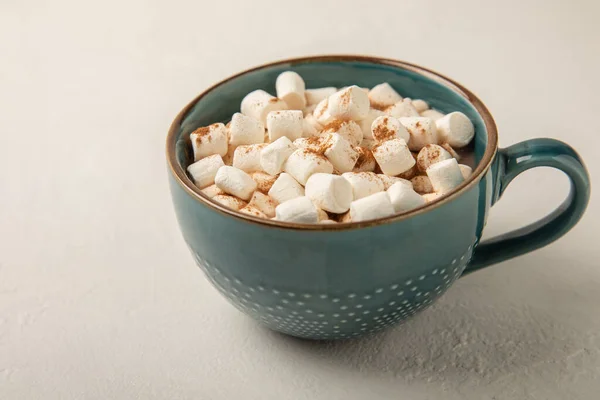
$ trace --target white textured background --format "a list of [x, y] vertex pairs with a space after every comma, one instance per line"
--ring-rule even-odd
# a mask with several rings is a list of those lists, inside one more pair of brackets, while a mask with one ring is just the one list
[[[240, 70], [279, 58], [328, 52], [371, 54], [416, 62], [451, 76], [477, 93], [494, 113], [500, 130], [502, 147], [531, 137], [548, 136], [569, 142], [582, 153], [592, 175], [600, 174], [598, 117], [600, 78], [600, 7], [597, 1], [380, 1], [188, 1], [138, 0], [68, 1], [0, 0], [0, 399], [7, 399], [412, 399], [593, 399], [600, 393], [600, 274], [598, 236], [599, 203], [592, 201], [585, 218], [568, 236], [546, 248], [462, 279], [435, 305], [406, 325], [365, 341], [327, 344], [296, 341], [264, 330], [229, 306], [203, 278], [179, 236], [168, 193], [163, 147], [167, 127], [179, 109], [205, 87]], [[543, 216], [565, 197], [567, 181], [556, 171], [535, 170], [516, 180], [491, 214], [487, 234], [491, 236]]]

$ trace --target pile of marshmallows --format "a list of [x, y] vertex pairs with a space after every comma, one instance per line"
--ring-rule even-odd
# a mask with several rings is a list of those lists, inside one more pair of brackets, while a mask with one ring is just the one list
[[216, 123], [196, 130], [190, 134], [195, 162], [188, 167], [188, 172], [205, 195], [230, 208], [249, 215], [297, 223], [321, 223], [354, 222], [386, 217], [416, 208], [452, 190], [471, 174], [471, 167], [457, 163], [458, 154], [453, 149], [466, 146], [474, 136], [473, 123], [462, 113], [456, 111], [446, 115], [431, 109], [425, 101], [403, 98], [386, 82], [368, 90], [354, 85], [339, 89], [332, 87], [306, 89], [303, 79], [296, 72], [288, 71], [279, 75], [276, 81], [277, 98], [262, 90], [256, 90], [246, 95], [241, 103], [241, 113], [234, 114], [229, 124]]

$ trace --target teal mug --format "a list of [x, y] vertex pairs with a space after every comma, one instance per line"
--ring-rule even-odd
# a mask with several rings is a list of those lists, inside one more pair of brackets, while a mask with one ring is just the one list
[[[237, 308], [272, 329], [294, 336], [313, 339], [342, 339], [358, 337], [401, 322], [434, 302], [461, 276], [490, 265], [542, 247], [562, 236], [582, 217], [590, 196], [589, 176], [581, 159], [570, 146], [552, 139], [532, 139], [501, 150], [497, 148], [497, 131], [492, 116], [479, 99], [461, 85], [430, 70], [400, 61], [360, 56], [321, 56], [280, 61], [246, 71], [225, 80], [206, 90], [181, 111], [171, 126], [166, 142], [170, 188], [177, 217], [183, 236], [197, 263], [217, 289]], [[244, 95], [258, 87], [273, 93], [277, 74], [287, 70], [297, 71], [310, 87], [358, 85], [368, 87], [387, 81], [406, 97], [426, 99], [432, 107], [443, 112], [460, 111], [468, 115], [475, 125], [474, 154], [478, 164], [470, 178], [452, 192], [418, 209], [388, 218], [363, 222], [325, 225], [302, 225], [255, 218], [223, 207], [201, 193], [186, 174], [186, 168], [192, 161], [188, 135], [198, 127], [226, 120], [237, 110]], [[558, 209], [537, 223], [483, 243], [479, 243], [490, 207], [500, 198], [510, 182], [522, 172], [537, 166], [553, 167], [565, 172], [571, 181], [570, 195]]]

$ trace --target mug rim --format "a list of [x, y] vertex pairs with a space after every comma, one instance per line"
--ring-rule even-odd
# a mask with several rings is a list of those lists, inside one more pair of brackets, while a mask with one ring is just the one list
[[[195, 200], [202, 204], [210, 207], [215, 211], [243, 222], [258, 224], [264, 227], [292, 230], [321, 231], [343, 231], [382, 225], [401, 221], [437, 208], [453, 200], [478, 183], [490, 168], [498, 148], [498, 136], [496, 124], [489, 110], [476, 95], [459, 83], [433, 70], [414, 64], [399, 60], [373, 56], [355, 55], [316, 55], [284, 59], [271, 62], [247, 69], [226, 78], [205, 89], [182, 109], [174, 119], [169, 129], [166, 141], [166, 153], [169, 170], [180, 186]], [[406, 70], [417, 73], [445, 86], [467, 100], [475, 109], [482, 119], [486, 128], [488, 139], [485, 151], [481, 160], [469, 178], [454, 189], [431, 202], [407, 212], [396, 214], [392, 216], [365, 221], [330, 224], [307, 224], [279, 221], [252, 216], [229, 208], [213, 200], [207, 196], [193, 183], [177, 160], [176, 151], [177, 134], [183, 118], [198, 101], [213, 90], [226, 83], [246, 74], [266, 68], [286, 64], [294, 64], [320, 62], [337, 61], [341, 62], [360, 61], [389, 66]]]

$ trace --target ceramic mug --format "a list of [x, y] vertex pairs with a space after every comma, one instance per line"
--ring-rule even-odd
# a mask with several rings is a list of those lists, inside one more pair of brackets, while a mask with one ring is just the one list
[[[272, 329], [295, 336], [313, 339], [340, 339], [357, 337], [401, 322], [434, 302], [461, 276], [490, 265], [542, 247], [562, 236], [582, 218], [590, 193], [589, 176], [578, 154], [568, 145], [552, 139], [532, 139], [501, 150], [497, 148], [497, 130], [491, 114], [477, 97], [458, 83], [427, 69], [400, 61], [363, 56], [320, 56], [279, 61], [243, 72], [218, 83], [201, 94], [182, 110], [171, 126], [167, 140], [167, 154], [171, 193], [181, 231], [198, 264], [215, 287], [237, 308]], [[186, 173], [186, 167], [193, 162], [189, 134], [198, 127], [219, 121], [226, 121], [237, 111], [245, 94], [260, 88], [273, 94], [276, 76], [287, 69], [298, 72], [310, 87], [358, 85], [369, 87], [387, 81], [405, 97], [425, 99], [432, 107], [443, 112], [462, 111], [473, 121], [475, 128], [474, 149], [477, 166], [470, 178], [450, 193], [418, 209], [388, 218], [356, 223], [316, 225], [304, 225], [261, 219], [239, 213], [216, 203], [201, 193]], [[501, 197], [511, 180], [524, 171], [537, 166], [553, 167], [565, 172], [571, 181], [570, 195], [558, 209], [537, 223], [483, 243], [479, 243], [490, 207]]]

